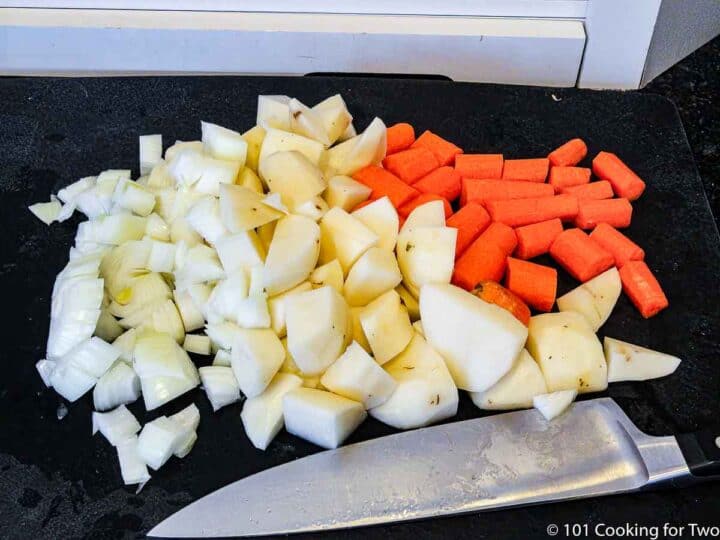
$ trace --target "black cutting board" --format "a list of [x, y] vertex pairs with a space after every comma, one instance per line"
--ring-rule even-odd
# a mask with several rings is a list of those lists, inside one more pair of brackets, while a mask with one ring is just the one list
[[[139, 402], [131, 408], [143, 422], [195, 402], [202, 413], [198, 442], [188, 458], [168, 462], [139, 495], [122, 485], [114, 449], [99, 436], [90, 437], [91, 398], [69, 405], [69, 415], [59, 422], [55, 413], [62, 399], [42, 385], [33, 364], [43, 357], [48, 326], [49, 298], [54, 276], [65, 264], [79, 218], [47, 228], [26, 210], [26, 205], [45, 200], [64, 185], [107, 168], [131, 168], [138, 174], [138, 134], [162, 133], [165, 141], [198, 139], [200, 119], [245, 131], [254, 124], [257, 94], [290, 94], [309, 104], [341, 91], [361, 130], [377, 115], [388, 124], [408, 120], [419, 132], [428, 128], [472, 152], [502, 152], [509, 158], [543, 156], [567, 139], [580, 136], [588, 143], [590, 157], [602, 149], [616, 152], [647, 181], [647, 193], [637, 202], [629, 235], [646, 249], [648, 265], [657, 273], [672, 306], [650, 321], [643, 320], [623, 295], [602, 333], [678, 355], [685, 360], [673, 376], [656, 381], [612, 385], [608, 391], [641, 429], [657, 435], [696, 429], [716, 419], [720, 406], [718, 276], [720, 272], [720, 240], [677, 113], [670, 100], [647, 94], [547, 89], [375, 78], [170, 77], [166, 78], [0, 79], [0, 277], [3, 312], [0, 387], [0, 536], [4, 538], [116, 538], [140, 536], [173, 511], [233, 480], [317, 451], [317, 447], [281, 432], [267, 452], [255, 451], [243, 433], [237, 404], [214, 414], [199, 389], [148, 415]], [[675, 491], [620, 496], [376, 528], [335, 533], [325, 537], [364, 538], [368, 533], [401, 538], [545, 538], [549, 523], [642, 524], [718, 521], [707, 512], [720, 508], [720, 496], [712, 484]], [[370, 419], [352, 435], [349, 443], [390, 433], [392, 429]], [[457, 420], [483, 415], [463, 395]], [[559, 294], [575, 284], [561, 271]]]

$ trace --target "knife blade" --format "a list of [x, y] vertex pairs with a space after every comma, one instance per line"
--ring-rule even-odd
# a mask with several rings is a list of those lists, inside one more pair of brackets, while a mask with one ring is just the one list
[[611, 398], [604, 398], [574, 403], [563, 415], [548, 423], [536, 410], [520, 411], [404, 432], [312, 455], [239, 480], [202, 498], [167, 518], [149, 532], [149, 537], [198, 537], [257, 536], [321, 531], [403, 521], [640, 490], [694, 478], [674, 436], [656, 437], [642, 433]]

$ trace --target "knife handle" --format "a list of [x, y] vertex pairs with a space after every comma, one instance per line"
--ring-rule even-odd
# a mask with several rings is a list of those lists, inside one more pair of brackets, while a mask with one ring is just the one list
[[716, 427], [679, 435], [676, 438], [690, 470], [693, 475], [703, 477], [720, 475], [720, 426]]

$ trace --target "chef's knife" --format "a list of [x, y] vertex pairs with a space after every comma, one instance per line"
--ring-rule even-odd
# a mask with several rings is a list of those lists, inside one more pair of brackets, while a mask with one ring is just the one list
[[682, 436], [653, 437], [640, 432], [612, 399], [603, 398], [575, 403], [563, 415], [548, 423], [536, 410], [521, 411], [416, 430], [376, 439], [309, 456], [265, 471], [233, 483], [193, 503], [166, 519], [148, 534], [154, 537], [205, 537], [250, 536], [321, 531], [394, 522], [633, 491], [696, 481], [720, 474], [720, 432], [703, 432]]

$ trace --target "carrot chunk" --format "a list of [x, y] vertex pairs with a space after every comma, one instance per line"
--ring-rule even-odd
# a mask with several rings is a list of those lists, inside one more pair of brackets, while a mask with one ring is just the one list
[[370, 165], [356, 172], [353, 176], [354, 179], [372, 189], [371, 198], [376, 199], [387, 195], [393, 205], [397, 208], [417, 196], [419, 192], [406, 184], [390, 172], [378, 166]]
[[409, 148], [415, 141], [415, 132], [413, 126], [407, 123], [399, 123], [387, 128], [386, 133], [387, 142], [386, 145], [386, 156]]
[[464, 178], [489, 179], [501, 179], [502, 175], [504, 159], [502, 154], [461, 154], [456, 156], [455, 161], [455, 170]]
[[434, 170], [413, 184], [413, 187], [422, 193], [433, 193], [451, 201], [457, 198], [461, 192], [461, 178], [454, 168], [448, 166], [444, 166]]
[[517, 247], [514, 254], [521, 259], [530, 259], [548, 252], [555, 239], [563, 230], [561, 219], [556, 218], [551, 220], [528, 225], [515, 229], [515, 233], [517, 238]]
[[465, 178], [462, 180], [461, 199], [461, 205], [471, 202], [477, 202], [483, 204], [492, 200], [501, 200], [520, 199], [553, 196], [554, 190], [550, 184], [521, 181], [491, 180]]
[[474, 295], [488, 303], [494, 304], [510, 312], [516, 318], [526, 326], [529, 324], [531, 313], [529, 308], [518, 296], [499, 284], [493, 281], [481, 281], [472, 292]]
[[591, 171], [589, 168], [577, 167], [551, 167], [549, 175], [549, 184], [553, 186], [555, 193], [559, 193], [563, 188], [586, 184], [590, 183]]
[[578, 213], [575, 219], [575, 225], [580, 228], [585, 229], [593, 229], [600, 223], [606, 223], [617, 228], [624, 228], [630, 225], [632, 217], [632, 206], [628, 200], [623, 198], [617, 199], [607, 199], [599, 200], [585, 199], [578, 201]]
[[444, 210], [446, 219], [452, 215], [452, 209], [448, 201], [441, 196], [430, 193], [423, 193], [397, 208], [399, 216], [405, 220], [413, 210], [419, 206], [428, 202], [436, 200], [440, 200], [443, 201]]
[[612, 198], [614, 194], [611, 184], [607, 181], [603, 180], [589, 183], [584, 185], [571, 186], [560, 189], [562, 194], [569, 194], [575, 196], [578, 200], [587, 199], [592, 199], [599, 200]]
[[639, 260], [644, 260], [645, 253], [643, 249], [630, 239], [612, 226], [606, 223], [599, 223], [589, 237], [606, 250], [612, 254], [615, 260], [615, 264], [618, 268], [622, 268], [628, 261]]
[[502, 175], [502, 180], [518, 180], [534, 182], [545, 182], [548, 174], [549, 164], [548, 158], [535, 158], [533, 159], [523, 159], [505, 160]]
[[660, 285], [650, 269], [644, 261], [628, 261], [619, 271], [619, 272], [624, 291], [644, 318], [652, 317], [660, 311], [668, 307], [669, 302]]
[[551, 310], [555, 302], [557, 287], [557, 272], [554, 268], [530, 262], [508, 257], [505, 286], [533, 308], [546, 312]]
[[600, 152], [594, 159], [592, 165], [593, 171], [599, 178], [609, 181], [616, 195], [633, 201], [640, 197], [645, 188], [645, 182], [614, 154], [609, 152]]
[[443, 138], [427, 130], [412, 144], [411, 148], [426, 148], [432, 152], [441, 166], [449, 165], [454, 163], [456, 155], [462, 154], [463, 150], [459, 147]]
[[480, 205], [476, 203], [469, 203], [447, 219], [446, 226], [457, 228], [456, 254], [457, 259], [477, 237], [487, 228], [490, 223], [490, 217], [486, 210]]
[[510, 255], [514, 250], [517, 244], [517, 240], [515, 232], [512, 228], [502, 223], [495, 222], [490, 224], [478, 238], [481, 242], [498, 246], [506, 255]]
[[583, 140], [578, 138], [575, 138], [563, 144], [548, 155], [550, 162], [553, 166], [576, 166], [587, 154], [587, 147]]
[[576, 279], [581, 282], [585, 282], [613, 266], [615, 258], [580, 229], [575, 228], [563, 231], [554, 241], [550, 249], [551, 256], [557, 262]]
[[439, 166], [439, 164], [433, 153], [429, 150], [425, 148], [412, 148], [387, 156], [383, 161], [383, 166], [407, 184], [412, 184]]
[[483, 242], [478, 238], [468, 247], [464, 253], [456, 262], [452, 279], [452, 283], [469, 291], [473, 290], [480, 282], [488, 280], [497, 282], [501, 281], [505, 271], [507, 255], [495, 244]]
[[556, 218], [567, 221], [576, 217], [578, 210], [578, 201], [573, 195], [557, 195], [550, 197], [546, 197], [510, 200], [491, 200], [486, 203], [486, 207], [493, 221], [498, 221], [512, 227], [517, 227], [545, 221]]

